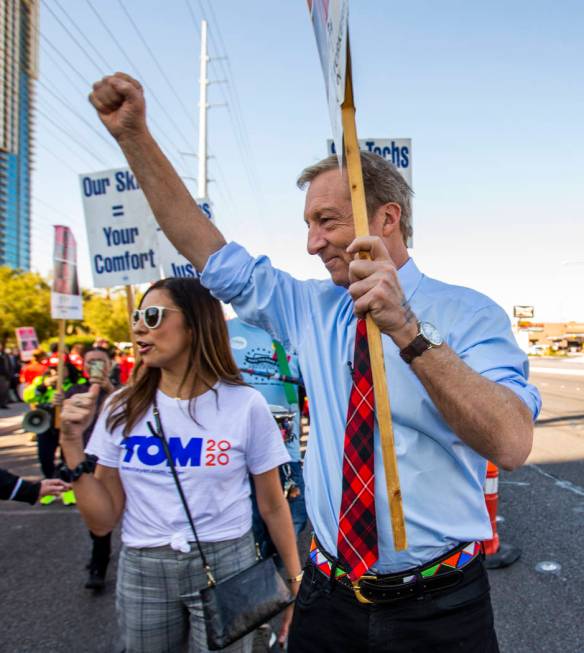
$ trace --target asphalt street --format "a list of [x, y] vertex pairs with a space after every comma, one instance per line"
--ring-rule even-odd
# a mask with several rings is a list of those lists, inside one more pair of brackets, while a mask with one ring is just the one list
[[[545, 407], [536, 428], [534, 450], [527, 464], [512, 474], [502, 473], [500, 485], [499, 531], [503, 542], [522, 548], [521, 558], [511, 568], [489, 571], [500, 647], [503, 653], [584, 653], [584, 426], [584, 359], [531, 359], [532, 380], [541, 389]], [[0, 506], [0, 653], [96, 653], [118, 651], [114, 598], [115, 558], [108, 575], [108, 584], [104, 593], [98, 596], [84, 589], [85, 567], [89, 554], [89, 538], [75, 508], [56, 503], [45, 507], [3, 502]], [[0, 466], [31, 478], [38, 475], [35, 446], [19, 430], [21, 405], [8, 412], [0, 412]], [[119, 539], [115, 538], [117, 552]]]

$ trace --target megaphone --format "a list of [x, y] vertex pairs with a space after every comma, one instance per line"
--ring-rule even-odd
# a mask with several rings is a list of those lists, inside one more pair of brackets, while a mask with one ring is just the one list
[[25, 414], [22, 423], [22, 429], [26, 432], [32, 432], [38, 434], [42, 433], [48, 430], [52, 423], [52, 415], [49, 411], [42, 409], [34, 409]]

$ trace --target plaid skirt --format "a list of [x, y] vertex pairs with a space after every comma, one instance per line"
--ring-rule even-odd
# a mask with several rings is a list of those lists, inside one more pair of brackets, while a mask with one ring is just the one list
[[[176, 552], [168, 546], [152, 548], [139, 548], [123, 547], [119, 559], [116, 595], [116, 606], [125, 653], [174, 653], [184, 651], [191, 653], [207, 652], [206, 633], [201, 600], [199, 592], [207, 586], [207, 579], [196, 545], [192, 544], [190, 553]], [[251, 531], [240, 538], [218, 542], [202, 542], [202, 547], [215, 578], [219, 580], [232, 576], [252, 565], [256, 558], [254, 538]], [[230, 653], [251, 653], [253, 638], [252, 633], [224, 650]]]

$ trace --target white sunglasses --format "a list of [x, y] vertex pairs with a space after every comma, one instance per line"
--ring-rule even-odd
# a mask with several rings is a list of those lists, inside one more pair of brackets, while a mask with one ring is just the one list
[[132, 314], [132, 326], [135, 327], [141, 319], [142, 319], [145, 326], [149, 329], [155, 329], [159, 327], [162, 321], [164, 312], [169, 311], [182, 312], [178, 309], [159, 306], [150, 306], [145, 309], [135, 309]]

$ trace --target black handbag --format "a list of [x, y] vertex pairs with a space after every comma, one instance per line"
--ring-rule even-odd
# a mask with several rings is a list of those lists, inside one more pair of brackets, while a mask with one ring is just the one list
[[208, 586], [200, 592], [202, 600], [208, 646], [209, 650], [221, 650], [264, 624], [293, 602], [294, 598], [284, 580], [277, 570], [273, 557], [259, 560], [250, 567], [235, 575], [217, 582], [212, 573], [199, 540], [189, 507], [185, 497], [163, 429], [157, 405], [154, 403], [153, 412], [156, 425], [156, 431], [148, 421], [148, 427], [153, 435], [160, 439], [197, 546], [208, 581]]

